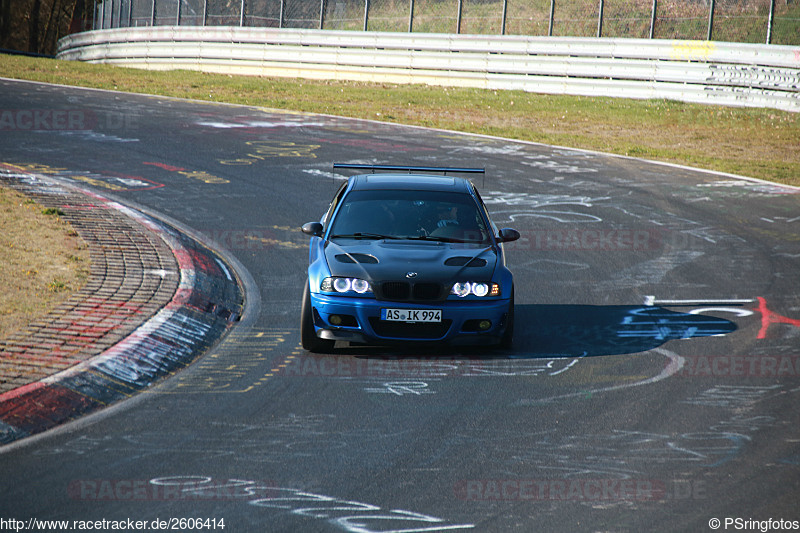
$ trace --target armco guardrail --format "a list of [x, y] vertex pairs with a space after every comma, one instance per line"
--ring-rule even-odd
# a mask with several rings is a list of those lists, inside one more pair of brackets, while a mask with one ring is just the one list
[[58, 59], [100, 62], [149, 69], [186, 69], [224, 73], [472, 87], [490, 89], [516, 89], [541, 93], [640, 98], [662, 98], [692, 102], [775, 108], [800, 112], [800, 47], [697, 41], [498, 36], [273, 29], [238, 27], [194, 27], [160, 26], [94, 31], [70, 35], [59, 42]]

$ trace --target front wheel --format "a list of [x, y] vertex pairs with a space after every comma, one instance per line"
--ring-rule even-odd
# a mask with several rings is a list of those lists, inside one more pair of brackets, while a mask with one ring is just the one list
[[307, 282], [305, 286], [301, 310], [301, 322], [300, 326], [301, 338], [301, 344], [304, 349], [313, 353], [329, 353], [334, 349], [335, 341], [324, 339], [320, 339], [316, 334], [313, 318], [313, 314], [310, 296], [309, 283]]

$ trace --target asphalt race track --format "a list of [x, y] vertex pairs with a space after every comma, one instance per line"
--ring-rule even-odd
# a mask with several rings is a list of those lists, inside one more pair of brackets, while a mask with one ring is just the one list
[[[68, 179], [191, 228], [240, 263], [247, 304], [244, 318], [218, 346], [187, 369], [128, 401], [49, 433], [8, 446], [0, 454], [0, 520], [68, 520], [74, 531], [92, 521], [139, 521], [150, 530], [170, 525], [186, 530], [255, 531], [672, 531], [757, 530], [762, 521], [800, 526], [800, 189], [580, 151], [371, 122], [0, 80], [0, 110], [40, 112], [38, 122], [11, 125], [0, 133], [0, 163]], [[308, 244], [298, 227], [321, 216], [343, 175], [332, 173], [333, 162], [487, 167], [486, 178], [475, 180], [497, 224], [517, 228], [524, 237], [507, 248], [516, 283], [517, 332], [514, 352], [342, 348], [333, 356], [312, 356], [299, 348], [299, 314]]]

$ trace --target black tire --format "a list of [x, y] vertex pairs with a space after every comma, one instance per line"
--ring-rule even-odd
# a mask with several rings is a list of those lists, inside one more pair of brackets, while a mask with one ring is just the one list
[[333, 351], [335, 341], [326, 339], [320, 339], [316, 334], [313, 321], [312, 308], [310, 296], [309, 286], [308, 281], [305, 286], [301, 310], [301, 322], [300, 326], [301, 338], [301, 344], [304, 349], [313, 353], [329, 353]]
[[501, 348], [509, 350], [513, 349], [513, 342], [515, 314], [514, 291], [512, 287], [512, 292], [506, 323], [507, 321], [506, 328], [500, 343]]

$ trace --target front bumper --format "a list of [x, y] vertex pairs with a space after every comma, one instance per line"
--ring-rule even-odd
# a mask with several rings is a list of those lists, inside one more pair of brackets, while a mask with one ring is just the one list
[[[444, 301], [432, 303], [381, 301], [371, 298], [349, 297], [312, 293], [311, 300], [315, 329], [319, 338], [369, 344], [424, 343], [442, 343], [458, 345], [486, 345], [500, 342], [506, 327], [510, 300], [505, 299], [467, 300], [460, 301], [449, 299]], [[381, 310], [386, 308], [407, 309], [442, 310], [442, 323], [418, 323], [392, 322], [381, 320]], [[487, 329], [480, 329], [479, 322], [489, 320], [492, 325]], [[335, 315], [339, 317], [338, 324], [334, 324], [330, 318]]]

